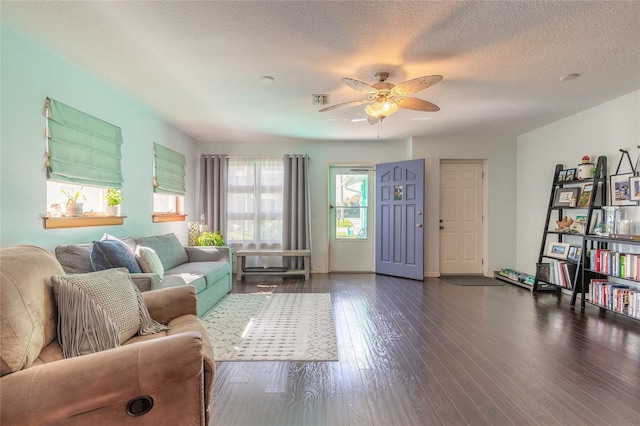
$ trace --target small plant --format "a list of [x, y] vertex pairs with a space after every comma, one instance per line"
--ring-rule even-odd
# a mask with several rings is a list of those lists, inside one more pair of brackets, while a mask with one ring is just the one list
[[353, 227], [354, 225], [352, 221], [348, 219], [345, 219], [341, 221], [338, 221], [338, 226], [339, 228], [346, 227]]
[[203, 232], [197, 239], [197, 246], [225, 246], [226, 244], [219, 230], [214, 232]]
[[108, 189], [105, 195], [105, 198], [108, 206], [112, 207], [120, 205], [122, 203], [123, 199], [121, 192], [121, 190], [117, 189]]
[[83, 188], [82, 186], [79, 190], [75, 191], [66, 191], [62, 188], [61, 191], [67, 198], [66, 204], [67, 206], [70, 204], [74, 203], [78, 203], [78, 200], [81, 196], [83, 200], [86, 200], [86, 196], [82, 193]]

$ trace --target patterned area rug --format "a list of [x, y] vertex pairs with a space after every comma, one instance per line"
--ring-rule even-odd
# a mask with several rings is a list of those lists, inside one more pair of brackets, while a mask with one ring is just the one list
[[202, 319], [212, 342], [215, 361], [338, 361], [337, 351], [336, 334], [330, 293], [279, 293], [277, 294], [232, 294], [227, 296], [210, 312]]

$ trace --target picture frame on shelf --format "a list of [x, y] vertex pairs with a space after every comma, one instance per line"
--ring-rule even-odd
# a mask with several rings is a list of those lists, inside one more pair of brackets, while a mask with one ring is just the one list
[[640, 176], [634, 176], [629, 179], [630, 187], [630, 200], [635, 201], [640, 201]]
[[555, 193], [553, 207], [569, 207], [572, 203], [572, 199], [577, 200], [580, 191], [580, 187], [574, 187], [570, 188], [557, 188]]
[[586, 222], [587, 216], [585, 215], [576, 215], [576, 216], [573, 221], [569, 228], [571, 233], [583, 234], [586, 233]]
[[577, 204], [578, 207], [588, 207], [590, 204], [592, 194], [593, 190], [593, 183], [588, 183], [584, 185], [583, 185]]
[[567, 255], [567, 259], [570, 260], [578, 262], [580, 261], [582, 252], [582, 248], [579, 246], [570, 246]]
[[566, 169], [565, 179], [563, 179], [568, 181], [571, 180], [575, 180], [576, 174], [576, 168]]
[[558, 182], [563, 181], [566, 179], [566, 170], [561, 170], [558, 175], [557, 178], [557, 180]]
[[637, 205], [637, 201], [631, 200], [631, 192], [630, 179], [635, 175], [632, 173], [626, 173], [624, 174], [610, 175], [610, 183], [611, 205], [614, 206], [630, 206]]
[[536, 266], [536, 279], [546, 282], [550, 282], [550, 264], [548, 263], [537, 263]]
[[568, 253], [571, 245], [567, 243], [558, 242], [554, 242], [549, 244], [548, 250], [546, 256], [550, 257], [563, 260], [567, 259]]

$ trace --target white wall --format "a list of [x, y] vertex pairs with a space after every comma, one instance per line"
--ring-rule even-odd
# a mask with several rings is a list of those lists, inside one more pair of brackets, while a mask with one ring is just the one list
[[[634, 164], [640, 152], [637, 147], [640, 142], [640, 91], [636, 91], [619, 98], [553, 123], [520, 136], [517, 143], [517, 270], [533, 274], [538, 257], [550, 194], [552, 186], [555, 164], [563, 164], [565, 168], [577, 167], [583, 155], [590, 155], [594, 161], [597, 156], [603, 155], [608, 157], [609, 175], [615, 172], [621, 154], [618, 149], [628, 149]], [[629, 215], [637, 218], [639, 208], [626, 208]], [[619, 172], [630, 172], [627, 161]]]
[[[190, 218], [195, 217], [195, 165], [197, 158], [197, 143], [180, 131], [165, 122], [152, 112], [121, 93], [25, 38], [6, 26], [1, 26], [1, 53], [0, 83], [1, 87], [0, 174], [0, 247], [24, 243], [40, 245], [49, 249], [63, 243], [88, 242], [100, 238], [105, 231], [117, 236], [138, 236], [174, 232], [186, 243], [186, 226], [184, 222], [152, 224], [152, 143], [157, 142], [184, 154], [188, 161], [186, 178], [187, 192], [185, 209]], [[123, 226], [114, 226], [44, 230], [42, 217], [46, 211], [46, 176], [44, 166], [44, 137], [45, 119], [43, 115], [45, 97], [51, 97], [120, 127], [123, 135], [122, 164], [124, 180], [122, 214], [127, 216]]]
[[231, 142], [201, 143], [200, 151], [204, 154], [225, 154], [235, 156], [270, 156], [277, 157], [286, 154], [308, 154], [310, 158], [310, 184], [312, 220], [312, 273], [323, 273], [328, 271], [328, 170], [330, 164], [372, 164], [410, 159], [411, 144], [409, 140], [398, 140], [346, 141], [320, 141], [294, 140], [287, 142], [258, 143], [254, 142]]
[[430, 276], [439, 276], [439, 242], [440, 160], [483, 160], [485, 165], [484, 204], [485, 231], [484, 236], [484, 274], [490, 274], [503, 267], [513, 267], [515, 263], [515, 254], [513, 249], [515, 242], [516, 155], [515, 139], [507, 137], [456, 137], [442, 138], [416, 137], [413, 141], [413, 157], [426, 159], [426, 192], [425, 275]]

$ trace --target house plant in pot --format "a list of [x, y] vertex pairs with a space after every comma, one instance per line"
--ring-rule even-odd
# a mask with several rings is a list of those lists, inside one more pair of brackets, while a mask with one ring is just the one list
[[80, 198], [86, 201], [86, 197], [82, 193], [83, 186], [79, 190], [75, 191], [66, 191], [61, 189], [61, 191], [67, 198], [65, 210], [65, 217], [81, 217], [83, 214], [83, 207], [84, 203], [78, 202]]
[[121, 203], [123, 199], [121, 192], [121, 190], [117, 189], [108, 189], [105, 195], [105, 198], [107, 205], [105, 208], [105, 215], [110, 216], [119, 216], [120, 212], [119, 213]]
[[219, 230], [214, 232], [202, 232], [197, 239], [197, 246], [225, 246], [226, 244], [223, 237]]

